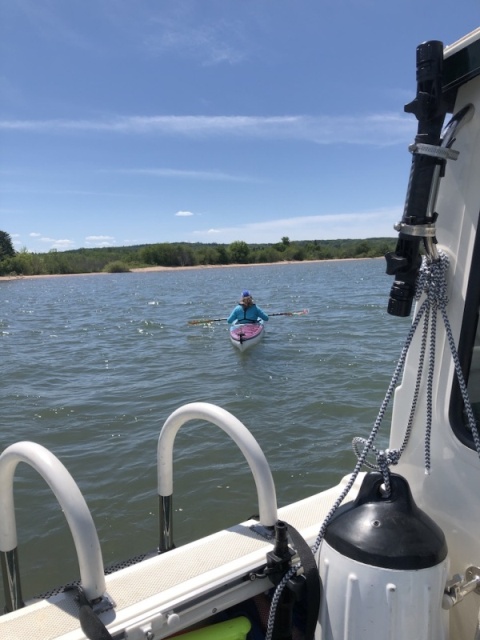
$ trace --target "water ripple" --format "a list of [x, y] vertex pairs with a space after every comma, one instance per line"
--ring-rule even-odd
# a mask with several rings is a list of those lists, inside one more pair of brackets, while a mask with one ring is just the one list
[[[4, 376], [1, 395], [0, 436], [1, 449], [18, 440], [31, 440], [46, 446], [67, 466], [85, 497], [95, 519], [106, 563], [115, 562], [157, 546], [156, 445], [161, 427], [170, 413], [185, 403], [202, 401], [218, 404], [240, 419], [258, 440], [273, 470], [279, 506], [330, 486], [354, 467], [351, 437], [367, 435], [375, 419], [408, 329], [408, 319], [392, 319], [385, 311], [390, 283], [382, 261], [374, 260], [151, 273], [17, 280], [1, 288], [0, 323]], [[186, 424], [177, 435], [174, 452], [174, 488], [175, 538], [177, 545], [258, 513], [255, 485], [241, 453], [219, 428], [194, 420]], [[25, 597], [77, 577], [78, 569], [65, 519], [48, 486], [23, 464], [16, 473], [15, 494]], [[190, 326], [190, 318], [226, 318], [243, 288], [250, 288], [267, 313], [309, 308], [308, 316], [271, 317], [263, 343], [243, 354], [230, 347], [226, 322]], [[60, 552], [65, 561], [54, 561]]]

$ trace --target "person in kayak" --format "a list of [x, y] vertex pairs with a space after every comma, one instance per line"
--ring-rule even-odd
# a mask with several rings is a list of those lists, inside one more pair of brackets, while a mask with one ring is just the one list
[[261, 308], [256, 305], [249, 291], [248, 290], [244, 290], [238, 305], [233, 309], [227, 320], [229, 324], [233, 323], [240, 324], [257, 323], [259, 320], [268, 321], [269, 317]]

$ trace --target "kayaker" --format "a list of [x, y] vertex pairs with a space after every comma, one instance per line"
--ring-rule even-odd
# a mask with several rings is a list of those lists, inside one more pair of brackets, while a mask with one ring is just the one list
[[256, 305], [249, 291], [245, 289], [242, 293], [239, 303], [233, 310], [227, 320], [229, 324], [235, 322], [238, 324], [255, 323], [259, 321], [259, 320], [268, 321], [269, 317], [261, 308]]

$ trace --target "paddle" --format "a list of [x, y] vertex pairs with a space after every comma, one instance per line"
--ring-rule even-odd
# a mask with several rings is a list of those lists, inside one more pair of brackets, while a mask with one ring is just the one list
[[[276, 316], [289, 316], [304, 315], [308, 314], [308, 309], [304, 309], [300, 311], [290, 312], [281, 312], [268, 314], [269, 317]], [[217, 318], [213, 319], [203, 319], [187, 321], [189, 325], [206, 324], [214, 322], [226, 321], [228, 318]]]

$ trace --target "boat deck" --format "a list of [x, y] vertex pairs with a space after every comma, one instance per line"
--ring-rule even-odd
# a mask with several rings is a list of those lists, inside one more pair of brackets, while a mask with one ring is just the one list
[[[129, 640], [144, 640], [150, 631], [157, 640], [164, 638], [238, 602], [263, 592], [271, 586], [267, 579], [245, 580], [245, 576], [265, 564], [266, 553], [271, 549], [271, 542], [249, 528], [255, 521], [248, 521], [160, 555], [155, 556], [106, 576], [107, 592], [116, 605], [114, 609], [100, 615], [114, 638]], [[19, 610], [0, 617], [0, 637], [11, 640], [84, 640], [85, 636], [79, 627], [78, 608], [72, 592], [58, 594]], [[321, 523], [345, 485], [348, 478], [344, 478], [340, 484], [324, 492], [279, 509], [279, 518], [291, 524], [300, 531], [309, 544], [313, 546]], [[347, 498], [352, 500], [360, 485], [363, 473], [355, 484]]]

